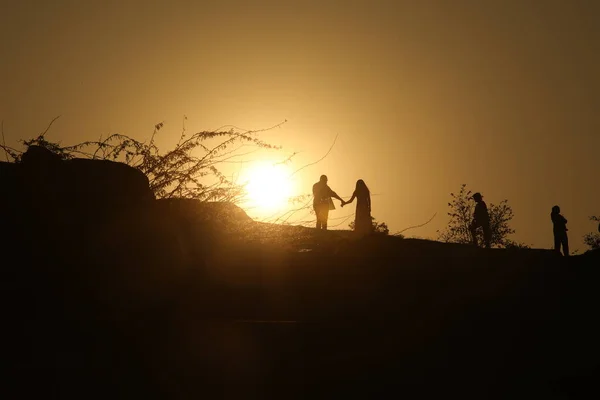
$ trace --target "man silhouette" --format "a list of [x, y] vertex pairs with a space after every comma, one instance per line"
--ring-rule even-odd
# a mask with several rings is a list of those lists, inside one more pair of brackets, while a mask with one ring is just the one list
[[551, 218], [553, 223], [554, 245], [555, 251], [560, 254], [560, 249], [562, 244], [562, 248], [564, 256], [569, 256], [569, 248], [567, 232], [568, 230], [566, 226], [567, 222], [566, 218], [560, 214], [560, 207], [556, 205], [552, 207]]
[[475, 200], [476, 204], [474, 212], [474, 217], [472, 222], [470, 228], [472, 239], [472, 243], [476, 246], [478, 246], [478, 243], [476, 235], [476, 231], [478, 227], [482, 227], [483, 231], [484, 241], [486, 249], [491, 247], [491, 237], [490, 220], [488, 212], [486, 203], [482, 200], [482, 195], [478, 192], [473, 195], [473, 199]]
[[320, 181], [314, 184], [312, 189], [314, 198], [313, 201], [313, 205], [316, 215], [316, 228], [319, 230], [327, 230], [327, 226], [328, 214], [330, 209], [335, 209], [331, 196], [339, 200], [343, 203], [343, 200], [327, 185], [328, 179], [326, 175], [321, 175]]

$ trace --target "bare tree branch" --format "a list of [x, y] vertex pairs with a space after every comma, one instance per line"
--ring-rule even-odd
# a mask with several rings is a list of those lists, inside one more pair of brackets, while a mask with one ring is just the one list
[[43, 139], [45, 135], [49, 130], [51, 126], [52, 126], [55, 121], [61, 117], [61, 115], [58, 115], [51, 121], [45, 131], [39, 135], [39, 139]]
[[333, 142], [330, 147], [328, 151], [321, 158], [316, 161], [312, 163], [307, 164], [294, 171], [293, 173], [289, 175], [289, 179], [293, 176], [298, 172], [310, 166], [315, 165], [320, 162], [327, 157], [332, 150], [337, 140], [338, 136], [339, 135], [336, 135]]
[[413, 229], [422, 227], [428, 224], [434, 219], [437, 214], [437, 211], [428, 221], [422, 224], [408, 227], [397, 232], [392, 235], [397, 235], [401, 234], [406, 231], [410, 229]]

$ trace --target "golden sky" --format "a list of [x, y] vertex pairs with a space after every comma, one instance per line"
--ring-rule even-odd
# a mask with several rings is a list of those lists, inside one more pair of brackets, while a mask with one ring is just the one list
[[[363, 178], [373, 193], [373, 216], [389, 225], [392, 232], [426, 221], [435, 211], [439, 215], [428, 225], [411, 233], [433, 239], [446, 222], [448, 195], [466, 182], [471, 189], [482, 192], [488, 204], [507, 198], [515, 211], [515, 239], [547, 249], [552, 243], [551, 207], [558, 203], [569, 222], [571, 247], [583, 249], [581, 236], [595, 227], [586, 217], [600, 213], [600, 190], [598, 160], [600, 145], [600, 2], [539, 0], [339, 1], [66, 1], [2, 1], [0, 32], [0, 113], [8, 145], [41, 132], [53, 117], [61, 115], [48, 137], [69, 144], [119, 131], [142, 140], [150, 134], [155, 123], [165, 120], [164, 143], [177, 140], [183, 115], [188, 115], [188, 130], [214, 129], [227, 123], [250, 129], [267, 127], [287, 119], [285, 126], [264, 136], [270, 141], [284, 146], [286, 152], [300, 151], [293, 165], [300, 166], [321, 157], [339, 134], [332, 153], [320, 163], [301, 172], [296, 183], [305, 194], [322, 173], [328, 174], [331, 188], [349, 198], [357, 179]], [[338, 208], [330, 217], [344, 216], [349, 210]]]

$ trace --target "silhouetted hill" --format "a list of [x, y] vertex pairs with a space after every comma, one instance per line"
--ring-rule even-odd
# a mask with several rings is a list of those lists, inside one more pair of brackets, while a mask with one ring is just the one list
[[[39, 396], [46, 398], [286, 398], [389, 394], [428, 397], [438, 394], [475, 398], [531, 397], [572, 398], [582, 392], [594, 396], [600, 350], [595, 316], [598, 306], [598, 252], [566, 259], [546, 250], [485, 250], [467, 246], [385, 236], [356, 238], [348, 231], [317, 232], [312, 228], [254, 223], [237, 206], [178, 200], [148, 200], [140, 186], [138, 199], [123, 207], [107, 198], [105, 212], [96, 215], [89, 202], [71, 206], [48, 198], [57, 194], [49, 188], [33, 198], [17, 193], [3, 199], [2, 259], [3, 357], [6, 384], [1, 390], [15, 394], [4, 398]], [[22, 179], [4, 171], [21, 167], [2, 165], [4, 190]]]

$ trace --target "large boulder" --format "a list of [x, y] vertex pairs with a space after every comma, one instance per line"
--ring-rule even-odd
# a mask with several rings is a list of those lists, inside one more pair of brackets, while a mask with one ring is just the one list
[[83, 221], [110, 215], [118, 215], [131, 209], [148, 203], [154, 199], [154, 195], [149, 186], [149, 180], [141, 171], [122, 163], [105, 160], [81, 159], [64, 159], [41, 146], [30, 146], [18, 163], [0, 163], [0, 205], [5, 210], [10, 210], [15, 219], [29, 218], [30, 222], [35, 223], [40, 220], [65, 221]]
[[148, 177], [140, 171], [125, 164], [106, 160], [79, 159], [63, 160], [59, 174], [59, 186], [64, 196], [70, 199], [77, 204], [94, 205], [101, 207], [110, 207], [115, 208], [136, 206], [154, 200], [154, 193], [150, 190]]
[[36, 145], [30, 145], [27, 150], [21, 157], [21, 163], [25, 165], [30, 166], [46, 167], [50, 165], [56, 165], [62, 160], [61, 156], [55, 153], [44, 147]]

